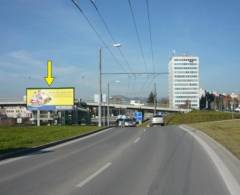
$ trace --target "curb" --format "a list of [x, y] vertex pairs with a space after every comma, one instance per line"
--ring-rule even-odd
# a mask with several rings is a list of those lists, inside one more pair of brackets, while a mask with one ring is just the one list
[[21, 156], [30, 154], [37, 151], [50, 147], [65, 143], [70, 141], [74, 140], [91, 135], [97, 133], [101, 131], [107, 130], [108, 129], [113, 127], [105, 127], [94, 131], [92, 131], [87, 133], [72, 137], [57, 141], [52, 142], [38, 146], [30, 148], [24, 149], [18, 149], [11, 152], [6, 153], [4, 154], [0, 154], [0, 161], [7, 159]]
[[[223, 180], [228, 190], [231, 195], [239, 195], [240, 187], [239, 182], [238, 184], [238, 179], [233, 173], [228, 163], [226, 163], [225, 159], [220, 156], [218, 151], [216, 151], [216, 148], [212, 147], [209, 143], [209, 142], [199, 135], [197, 134], [199, 130], [192, 128], [186, 125], [181, 125], [177, 127], [179, 127], [183, 130], [190, 134], [202, 147], [206, 152], [206, 153], [210, 158], [214, 164]], [[225, 153], [226, 151], [221, 148], [219, 148], [223, 151], [220, 151]], [[210, 138], [207, 134], [206, 136]], [[216, 144], [217, 142], [216, 143], [212, 142], [212, 143]], [[219, 147], [217, 144], [216, 147]], [[238, 167], [237, 165], [236, 169]]]

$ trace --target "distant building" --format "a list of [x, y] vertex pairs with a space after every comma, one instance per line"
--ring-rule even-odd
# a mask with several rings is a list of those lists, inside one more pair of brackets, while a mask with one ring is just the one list
[[140, 102], [142, 101], [138, 100], [130, 100], [130, 105], [137, 106], [144, 106], [144, 104]]
[[199, 98], [200, 94], [199, 85], [199, 58], [195, 56], [173, 56], [170, 60], [168, 65], [169, 77], [169, 99], [170, 107], [173, 108], [192, 108], [199, 109]]
[[4, 107], [5, 112], [8, 118], [30, 118], [32, 116], [32, 112], [27, 110], [28, 109], [24, 106], [6, 106], [8, 107]]

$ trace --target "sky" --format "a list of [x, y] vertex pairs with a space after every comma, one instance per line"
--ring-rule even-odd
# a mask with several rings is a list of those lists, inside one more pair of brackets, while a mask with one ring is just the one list
[[[51, 87], [66, 87], [73, 86], [76, 90], [76, 97], [86, 100], [91, 100], [98, 90], [98, 70], [99, 48], [102, 47], [102, 60], [103, 72], [141, 72], [145, 71], [152, 72], [154, 65], [156, 72], [167, 72], [169, 59], [174, 49], [177, 55], [187, 54], [200, 57], [200, 86], [205, 89], [223, 92], [240, 92], [240, 2], [236, 0], [180, 0], [149, 0], [150, 16], [153, 44], [154, 64], [152, 63], [146, 6], [145, 0], [131, 0], [134, 12], [147, 66], [144, 65], [138, 44], [136, 34], [127, 0], [94, 0], [116, 41], [121, 44], [121, 49], [130, 65], [131, 70], [128, 69], [117, 48], [112, 47], [113, 43], [95, 10], [89, 0], [76, 0], [81, 8], [88, 17], [104, 41], [117, 59], [117, 64], [113, 58], [83, 17], [70, 0], [1, 0], [0, 5], [0, 99], [21, 99], [24, 95], [27, 87], [47, 87], [45, 81], [47, 60], [51, 59], [53, 63], [53, 74], [56, 79]], [[153, 83], [156, 82], [158, 97], [168, 97], [168, 82], [167, 75], [161, 75], [155, 78], [151, 77], [120, 76], [103, 76], [103, 90], [105, 94], [108, 80], [110, 84], [110, 95], [118, 94], [132, 97], [139, 96], [146, 97], [153, 88]], [[119, 64], [125, 67], [124, 71]]]

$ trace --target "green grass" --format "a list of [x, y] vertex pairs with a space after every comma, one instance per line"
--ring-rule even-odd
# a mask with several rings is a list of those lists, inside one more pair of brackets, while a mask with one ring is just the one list
[[[165, 117], [165, 123], [166, 125], [181, 124], [185, 124], [201, 122], [214, 121], [225, 120], [232, 119], [232, 114], [230, 113], [221, 112], [213, 111], [191, 111], [193, 112], [185, 113], [177, 113], [171, 114]], [[235, 118], [240, 118], [240, 114], [236, 114], [235, 112], [234, 117]]]
[[37, 146], [55, 141], [64, 139], [90, 132], [98, 129], [98, 127], [94, 126], [54, 126], [28, 127], [18, 126], [20, 127], [14, 126], [16, 127], [0, 127], [0, 154], [3, 153], [12, 151], [18, 149], [30, 148], [36, 146]]
[[236, 120], [221, 121], [211, 122], [206, 122], [193, 124], [189, 125], [191, 126], [198, 129], [202, 131], [223, 145], [235, 155], [236, 155], [239, 160], [240, 158], [240, 120], [238, 119]]
[[150, 121], [148, 120], [145, 121], [140, 125], [137, 126], [140, 127], [144, 128], [148, 127]]

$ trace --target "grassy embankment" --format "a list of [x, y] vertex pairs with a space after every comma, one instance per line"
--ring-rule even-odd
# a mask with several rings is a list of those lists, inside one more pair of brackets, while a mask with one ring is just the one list
[[29, 148], [56, 141], [76, 136], [93, 131], [98, 129], [98, 127], [94, 126], [54, 126], [28, 127], [18, 126], [20, 127], [14, 126], [16, 127], [0, 127], [0, 154], [3, 153], [12, 151], [18, 149], [22, 149]]
[[183, 114], [185, 113], [172, 114], [166, 117], [165, 120], [166, 124], [170, 125], [187, 124], [193, 127], [202, 131], [223, 145], [228, 149], [235, 155], [240, 159], [240, 114], [234, 113], [234, 118], [237, 120], [231, 120], [232, 118], [232, 114], [230, 113], [219, 112], [213, 111], [194, 111], [189, 113]]
[[138, 125], [138, 127], [140, 127], [144, 128], [148, 127], [150, 120], [147, 120], [142, 123], [143, 124]]
[[240, 159], [240, 119], [236, 119], [238, 120], [230, 120], [210, 122], [206, 122], [191, 124], [189, 125], [191, 126], [198, 129], [202, 131], [223, 145], [230, 151], [239, 159]]
[[[171, 114], [165, 117], [165, 123], [166, 125], [170, 125], [185, 124], [202, 122], [215, 121], [232, 119], [232, 114], [230, 113], [221, 112], [213, 111], [191, 111], [193, 112], [185, 113], [177, 113]], [[240, 119], [240, 114], [234, 113], [234, 118], [237, 119], [237, 118]]]

